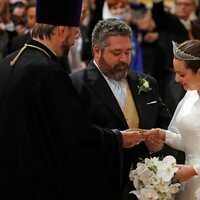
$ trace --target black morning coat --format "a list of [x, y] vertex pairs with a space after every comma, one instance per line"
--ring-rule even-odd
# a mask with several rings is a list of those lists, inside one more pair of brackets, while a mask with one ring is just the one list
[[[120, 130], [128, 129], [128, 125], [121, 109], [107, 82], [101, 73], [95, 65], [92, 60], [86, 69], [71, 74], [71, 78], [74, 85], [81, 96], [88, 114], [91, 116], [93, 123], [105, 128], [116, 128]], [[162, 101], [159, 96], [158, 87], [156, 82], [154, 78], [137, 72], [129, 71], [127, 77], [127, 81], [135, 103], [139, 118], [139, 128], [145, 129], [149, 129], [158, 127], [166, 129], [171, 119], [171, 116], [166, 106]], [[132, 194], [128, 195], [133, 188], [133, 184], [129, 182], [129, 173], [130, 167], [135, 168], [137, 163], [142, 161], [140, 160], [151, 156], [159, 156], [163, 157], [165, 155], [171, 154], [177, 157], [181, 153], [166, 146], [162, 151], [156, 154], [150, 155], [148, 149], [144, 143], [140, 143], [140, 145], [135, 146], [130, 149], [124, 149], [123, 164], [123, 173], [122, 186], [121, 188], [122, 192], [123, 200], [132, 199], [138, 199]], [[138, 96], [139, 76], [144, 77], [149, 81], [149, 86], [152, 90], [145, 92], [141, 92]]]
[[[111, 200], [110, 195], [114, 200], [119, 198], [118, 193], [120, 187], [122, 151], [122, 145], [121, 134], [116, 130], [112, 131], [100, 128], [90, 123], [89, 118], [82, 111], [82, 105], [78, 94], [75, 90], [67, 73], [56, 61], [56, 56], [47, 48], [41, 44], [35, 41], [31, 41], [29, 45], [21, 54], [13, 66], [10, 66], [10, 61], [14, 59], [17, 53], [7, 56], [0, 64], [0, 192], [2, 200], [42, 200], [46, 199], [67, 200]], [[113, 198], [113, 192], [116, 193]]]

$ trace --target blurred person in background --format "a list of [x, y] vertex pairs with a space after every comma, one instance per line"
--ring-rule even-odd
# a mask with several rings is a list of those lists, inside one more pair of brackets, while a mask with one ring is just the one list
[[[115, 18], [124, 21], [129, 25], [130, 25], [130, 8], [128, 0], [106, 0], [104, 3], [103, 11], [102, 15], [103, 19], [110, 18]], [[131, 66], [131, 70], [137, 71], [139, 72], [143, 72], [142, 52], [140, 45], [137, 40], [136, 36], [133, 29], [132, 42], [132, 50], [131, 55], [132, 53]]]
[[162, 56], [162, 50], [160, 49], [158, 44], [159, 34], [156, 28], [156, 25], [152, 16], [151, 9], [146, 6], [145, 4], [141, 3], [130, 3], [132, 17], [131, 21], [134, 26], [135, 24], [135, 27], [137, 39], [140, 44], [142, 51], [142, 56], [144, 73], [154, 76], [156, 78], [154, 75], [154, 70], [160, 67], [161, 64], [163, 59]]
[[2, 58], [6, 56], [8, 52], [9, 46], [10, 48], [10, 43], [11, 39], [17, 35], [17, 33], [15, 30], [15, 26], [13, 21], [11, 17], [11, 7], [9, 1], [10, 0], [0, 0], [0, 38], [0, 47], [1, 55], [0, 57]]
[[91, 12], [93, 4], [94, 3], [90, 0], [84, 0], [83, 2], [81, 14], [81, 21], [80, 28], [82, 36], [81, 38], [82, 38], [81, 56], [81, 59], [85, 66], [83, 67], [86, 67], [90, 62], [93, 57], [92, 54], [92, 50], [91, 37], [89, 32], [91, 20]]
[[30, 1], [26, 6], [26, 12], [25, 16], [26, 22], [25, 20], [26, 27], [25, 27], [26, 29], [23, 35], [18, 36], [14, 37], [11, 41], [10, 50], [9, 48], [9, 53], [13, 52], [23, 47], [23, 45], [31, 40], [31, 33], [34, 26], [36, 22], [36, 5], [35, 1]]
[[26, 29], [25, 14], [26, 16], [26, 4], [20, 1], [19, 1], [15, 2], [16, 3], [10, 5], [11, 7], [11, 17], [15, 27], [15, 31], [16, 31], [18, 36], [20, 36], [24, 34]]
[[10, 7], [9, 0], [0, 0], [0, 30], [11, 31], [9, 32], [14, 31], [15, 27], [14, 29], [14, 24], [11, 18], [11, 12]]
[[89, 32], [90, 14], [90, 1], [88, 0], [83, 0], [82, 8], [81, 10], [80, 27], [80, 31], [81, 35], [70, 50], [68, 55], [68, 59], [70, 68], [70, 72], [74, 72], [81, 69], [86, 68], [92, 58], [91, 43], [91, 41], [89, 36]]
[[6, 25], [6, 21], [8, 21], [8, 17], [10, 16], [9, 11], [8, 0], [0, 0], [0, 61], [7, 53], [7, 48], [9, 40], [8, 34], [6, 30], [5, 31]]

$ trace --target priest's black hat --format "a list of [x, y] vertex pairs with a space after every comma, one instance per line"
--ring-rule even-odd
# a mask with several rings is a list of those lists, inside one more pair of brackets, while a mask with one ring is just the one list
[[52, 25], [71, 26], [78, 27], [80, 23], [80, 17], [82, 4], [82, 0], [37, 0], [36, 5], [37, 5], [36, 10], [36, 19], [37, 23], [49, 24]]

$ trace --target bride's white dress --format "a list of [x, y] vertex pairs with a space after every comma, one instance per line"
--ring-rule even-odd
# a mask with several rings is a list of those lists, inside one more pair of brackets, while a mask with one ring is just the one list
[[200, 97], [196, 91], [187, 91], [185, 96], [179, 104], [176, 110], [172, 120], [169, 126], [168, 131], [166, 131], [166, 144], [174, 148], [184, 151], [186, 155], [186, 164], [193, 166], [198, 175], [192, 178], [188, 182], [184, 182], [183, 186], [176, 199], [181, 200], [200, 200]]

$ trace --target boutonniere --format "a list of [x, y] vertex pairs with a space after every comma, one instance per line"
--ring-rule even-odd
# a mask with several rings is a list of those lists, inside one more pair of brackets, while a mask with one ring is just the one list
[[139, 91], [138, 89], [138, 94], [139, 96], [141, 92], [147, 92], [153, 89], [149, 86], [149, 81], [147, 80], [147, 76], [141, 77], [143, 76], [138, 75], [139, 77], [139, 83], [138, 87]]

